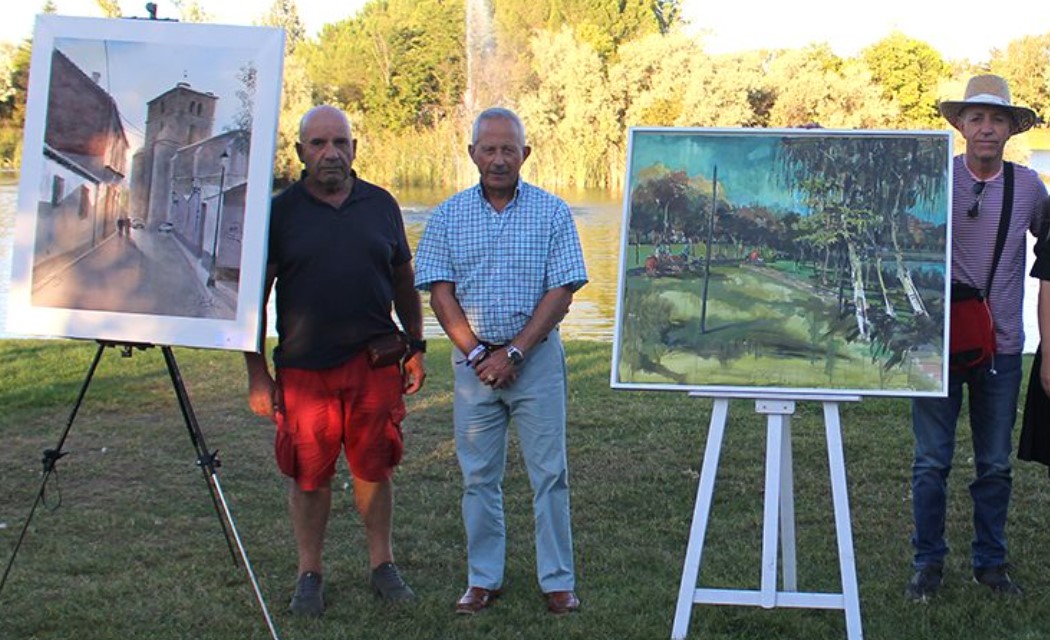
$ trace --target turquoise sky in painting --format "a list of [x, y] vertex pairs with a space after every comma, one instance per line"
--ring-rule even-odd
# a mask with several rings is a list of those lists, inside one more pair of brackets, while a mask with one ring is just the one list
[[[684, 171], [691, 177], [701, 177], [710, 183], [716, 165], [718, 170], [719, 194], [737, 206], [757, 205], [775, 210], [794, 211], [804, 215], [807, 209], [798, 201], [795, 193], [779, 183], [772, 166], [777, 146], [786, 133], [797, 136], [814, 134], [810, 133], [747, 129], [722, 131], [709, 129], [651, 130], [632, 131], [629, 174], [631, 186], [636, 183], [639, 172], [660, 163], [673, 171]], [[947, 194], [950, 183], [946, 176], [944, 196], [911, 214], [934, 224], [945, 223], [948, 209]], [[950, 142], [945, 138], [947, 172]], [[832, 135], [832, 131], [821, 131], [818, 135]]]

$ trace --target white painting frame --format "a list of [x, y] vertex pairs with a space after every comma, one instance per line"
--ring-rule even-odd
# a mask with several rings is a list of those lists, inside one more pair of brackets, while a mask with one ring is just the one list
[[259, 351], [273, 162], [282, 83], [284, 36], [283, 29], [131, 19], [105, 19], [39, 15], [34, 33], [7, 320], [8, 333], [91, 339], [109, 342]]

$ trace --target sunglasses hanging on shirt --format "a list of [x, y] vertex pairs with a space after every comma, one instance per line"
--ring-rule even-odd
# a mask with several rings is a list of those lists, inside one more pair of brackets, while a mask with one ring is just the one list
[[973, 194], [977, 197], [967, 212], [968, 217], [973, 218], [977, 218], [980, 213], [980, 207], [983, 197], [984, 190], [987, 183], [982, 181], [980, 182], [975, 182], [972, 188]]

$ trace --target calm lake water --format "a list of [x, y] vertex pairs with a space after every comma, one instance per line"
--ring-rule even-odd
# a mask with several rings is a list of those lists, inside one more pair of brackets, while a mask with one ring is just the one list
[[[615, 314], [618, 258], [622, 212], [622, 202], [607, 194], [599, 192], [584, 192], [565, 196], [573, 208], [591, 282], [575, 295], [570, 314], [562, 324], [563, 336], [570, 338], [611, 341], [613, 333], [613, 319]], [[14, 220], [17, 208], [17, 183], [10, 178], [0, 178], [0, 338], [17, 337], [6, 333], [7, 297], [10, 283]], [[406, 228], [411, 245], [416, 246], [431, 208], [450, 194], [427, 191], [394, 192], [402, 204]], [[425, 332], [428, 337], [442, 336], [443, 332], [429, 311], [425, 308]], [[272, 320], [275, 315], [271, 307], [269, 334], [275, 335]]]
[[[561, 327], [566, 337], [592, 340], [611, 341], [613, 334], [619, 262], [620, 232], [622, 217], [622, 202], [611, 195], [599, 192], [562, 194], [573, 208], [591, 282], [576, 294], [570, 313]], [[17, 184], [11, 179], [0, 178], [0, 338], [15, 337], [5, 332], [7, 312], [7, 295], [10, 282], [12, 237], [17, 201]], [[407, 231], [412, 245], [416, 246], [431, 207], [449, 194], [428, 190], [395, 192], [403, 207]], [[1034, 352], [1038, 342], [1038, 328], [1035, 310], [1038, 282], [1026, 277], [1025, 329], [1026, 333], [1025, 352]], [[1030, 164], [1045, 175], [1050, 174], [1050, 152], [1036, 152]], [[425, 332], [428, 337], [442, 336], [442, 331], [427, 308]], [[273, 335], [272, 319], [275, 315], [271, 309], [269, 315], [271, 322], [269, 333]]]

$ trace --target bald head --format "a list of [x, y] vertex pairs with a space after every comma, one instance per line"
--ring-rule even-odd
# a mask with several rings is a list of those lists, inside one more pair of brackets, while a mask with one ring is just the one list
[[310, 109], [300, 120], [299, 129], [299, 142], [305, 141], [304, 133], [315, 119], [321, 118], [328, 121], [335, 120], [341, 121], [345, 126], [349, 137], [351, 127], [348, 119], [343, 111], [331, 105], [320, 105]]

